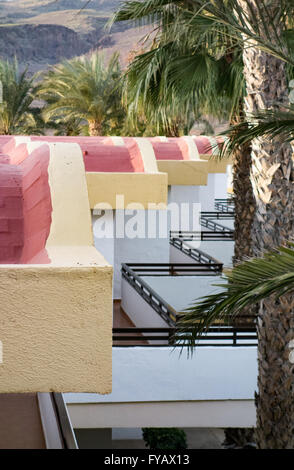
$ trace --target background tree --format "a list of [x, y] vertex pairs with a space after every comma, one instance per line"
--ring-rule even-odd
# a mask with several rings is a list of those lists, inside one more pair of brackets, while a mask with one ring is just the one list
[[35, 76], [29, 76], [26, 70], [20, 71], [17, 61], [12, 62], [0, 60], [0, 94], [1, 98], [0, 107], [0, 134], [8, 135], [15, 134], [36, 134], [43, 133], [44, 123], [41, 118], [40, 109], [36, 106], [32, 106], [36, 96]]
[[119, 134], [125, 118], [125, 113], [121, 101], [121, 72], [118, 54], [112, 56], [108, 64], [105, 63], [104, 55], [100, 53], [93, 53], [90, 57], [84, 56], [65, 61], [51, 68], [44, 76], [39, 89], [39, 96], [47, 102], [44, 112], [44, 117], [48, 120], [54, 120], [60, 124], [79, 123], [88, 124], [89, 134], [93, 136], [112, 134]]
[[182, 450], [187, 449], [187, 438], [186, 434], [183, 429], [175, 428], [142, 428], [143, 435], [143, 439], [145, 442], [145, 446], [153, 450], [157, 449], [164, 450]]

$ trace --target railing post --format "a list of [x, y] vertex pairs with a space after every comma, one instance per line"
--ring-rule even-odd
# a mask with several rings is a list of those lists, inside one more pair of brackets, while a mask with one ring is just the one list
[[174, 337], [175, 329], [170, 328], [168, 332], [168, 345], [172, 345], [170, 346], [174, 345]]
[[235, 328], [233, 330], [233, 346], [236, 346], [237, 344], [237, 332]]

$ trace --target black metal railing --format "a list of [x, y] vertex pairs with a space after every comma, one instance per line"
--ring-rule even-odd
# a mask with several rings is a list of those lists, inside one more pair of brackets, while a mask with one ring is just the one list
[[[140, 327], [126, 328], [113, 328], [113, 342], [114, 347], [134, 346], [157, 347], [167, 346], [180, 347], [185, 347], [189, 345], [193, 331], [193, 326], [188, 326], [184, 329], [180, 329], [175, 327], [163, 328], [144, 328]], [[197, 346], [207, 346], [222, 347], [224, 346], [247, 347], [257, 346], [257, 335], [255, 326], [246, 324], [237, 326], [229, 325], [222, 325], [218, 324], [210, 327], [206, 333], [198, 337], [196, 342]]]
[[215, 204], [214, 202], [215, 208], [216, 210], [220, 212], [234, 212], [235, 205], [234, 203], [234, 199], [232, 198], [229, 198], [225, 199], [215, 199]]
[[122, 263], [122, 274], [134, 277], [147, 276], [194, 276], [206, 274], [209, 275], [213, 275], [217, 273], [219, 275], [221, 263], [214, 264], [207, 260], [207, 262], [189, 263]]
[[235, 216], [235, 212], [227, 212], [209, 211], [202, 211], [200, 214], [201, 217], [208, 218], [223, 220], [228, 220], [226, 219], [233, 220]]
[[205, 217], [201, 215], [200, 220], [200, 225], [214, 232], [214, 233], [233, 232], [235, 232], [233, 230], [217, 222], [216, 222], [209, 217]]
[[205, 264], [209, 264], [215, 272], [221, 273], [223, 268], [223, 264], [211, 256], [204, 252], [196, 248], [192, 248], [186, 245], [184, 240], [180, 238], [170, 238], [170, 244], [181, 251], [183, 253], [193, 259], [198, 263]]
[[173, 309], [158, 293], [154, 291], [142, 277], [151, 276], [176, 276], [219, 275], [221, 271], [217, 271], [214, 265], [210, 263], [195, 263], [181, 264], [177, 263], [165, 264], [144, 264], [140, 263], [134, 264], [124, 264], [122, 266], [122, 278], [126, 280], [147, 303], [170, 325], [174, 326], [180, 316], [178, 312]]
[[227, 228], [227, 229], [222, 231], [216, 230], [217, 231], [212, 230], [206, 231], [170, 231], [170, 238], [178, 238], [183, 239], [187, 241], [199, 240], [204, 241], [212, 240], [217, 241], [230, 240], [234, 240], [234, 231]]

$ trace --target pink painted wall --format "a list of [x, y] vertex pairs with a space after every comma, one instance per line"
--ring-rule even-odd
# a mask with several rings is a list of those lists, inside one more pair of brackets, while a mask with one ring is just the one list
[[6, 161], [5, 163], [1, 163], [4, 159], [2, 155], [0, 155], [0, 263], [3, 264], [18, 263], [21, 257], [23, 245], [24, 245], [24, 227], [23, 208], [22, 185], [22, 176], [20, 168], [15, 165], [11, 165]]
[[185, 140], [181, 138], [168, 138], [166, 142], [161, 142], [159, 138], [155, 137], [149, 139], [152, 144], [155, 154], [157, 160], [189, 160], [188, 146]]
[[35, 140], [40, 140], [48, 142], [73, 142], [79, 144], [84, 156], [85, 168], [87, 172], [144, 172], [143, 160], [138, 146], [134, 138], [128, 137], [123, 138], [124, 146], [115, 146], [111, 138], [109, 137], [57, 137], [53, 136], [47, 137], [39, 137], [35, 136], [30, 139]]
[[[211, 142], [208, 137], [204, 136], [193, 136], [193, 138], [196, 144], [199, 154], [207, 154], [211, 155], [213, 152], [214, 148], [211, 143]], [[215, 139], [219, 145], [219, 147], [224, 141], [224, 137], [220, 136], [215, 137], [214, 135], [212, 139]]]
[[[60, 137], [50, 136], [42, 137], [36, 136], [30, 138], [33, 140], [42, 140], [48, 142], [73, 142], [79, 144], [83, 152], [86, 171], [91, 172], [144, 172], [144, 166], [143, 161], [136, 139], [132, 137], [123, 137], [124, 146], [114, 146], [111, 137], [83, 137], [79, 136], [67, 137], [64, 136]], [[187, 142], [184, 138], [169, 138], [164, 142], [158, 137], [147, 138], [151, 143], [157, 160], [189, 160], [189, 150]], [[193, 136], [195, 142], [198, 149], [199, 154], [211, 154], [212, 150], [211, 143], [208, 137], [204, 136]], [[220, 143], [224, 141], [223, 137], [215, 137]]]
[[5, 151], [0, 157], [0, 264], [50, 263], [45, 249], [46, 241], [50, 232], [52, 208], [50, 190], [48, 179], [49, 148], [46, 144], [29, 154], [25, 143], [15, 147], [14, 137], [1, 148]]
[[[50, 152], [46, 142], [73, 142], [79, 144], [83, 153], [86, 172], [133, 172], [144, 173], [144, 162], [136, 139], [132, 137], [126, 137], [122, 139], [123, 145], [115, 145], [110, 137], [79, 137], [31, 136], [31, 141], [43, 141], [44, 145], [29, 154], [26, 142], [16, 146], [15, 137], [5, 136], [0, 136], [0, 263], [46, 263], [50, 262], [46, 253], [45, 246], [50, 231], [52, 211], [50, 189], [48, 179], [48, 168]], [[157, 160], [189, 160], [189, 151], [187, 141], [182, 138], [168, 138], [166, 142], [162, 142], [159, 137], [149, 138]], [[199, 153], [212, 154], [211, 141], [205, 136], [193, 136]], [[217, 137], [217, 142], [223, 142], [223, 137]]]
[[0, 153], [2, 152], [2, 148], [11, 138], [11, 136], [1, 136], [0, 134]]

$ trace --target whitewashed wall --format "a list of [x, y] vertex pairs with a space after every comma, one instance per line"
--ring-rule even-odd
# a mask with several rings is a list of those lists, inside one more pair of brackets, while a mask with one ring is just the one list
[[[134, 214], [128, 214], [122, 210], [115, 211], [107, 211], [105, 220], [111, 227], [111, 221], [113, 221], [112, 228], [112, 237], [108, 238], [100, 238], [101, 233], [101, 219], [97, 216], [92, 216], [93, 224], [94, 242], [96, 247], [105, 257], [108, 262], [114, 266], [114, 276], [113, 291], [114, 299], [121, 299], [121, 263], [169, 263], [169, 234], [170, 226], [169, 218], [165, 215], [167, 211], [157, 210], [135, 211]], [[133, 238], [128, 238], [128, 236], [123, 236], [124, 232], [129, 232]], [[165, 220], [168, 221], [165, 227]]]
[[227, 190], [231, 185], [231, 180], [232, 176], [228, 166], [228, 171], [225, 175], [224, 173], [208, 174], [207, 185], [203, 186], [193, 186], [175, 185], [169, 186], [168, 198], [168, 202], [184, 203], [199, 203], [201, 206], [200, 211], [214, 211], [214, 200], [217, 198], [227, 198], [228, 196]]
[[[164, 215], [165, 211], [150, 211], [146, 210], [141, 212], [145, 219], [145, 230], [142, 234], [144, 238], [124, 238], [116, 239], [115, 246], [114, 279], [114, 298], [121, 299], [121, 263], [169, 263], [169, 223], [168, 223], [165, 231], [161, 235], [159, 232], [159, 227], [157, 223], [159, 215]], [[126, 216], [126, 225], [131, 218], [131, 216]], [[155, 234], [155, 238], [150, 238], [150, 233]]]
[[194, 355], [188, 359], [185, 351], [180, 355], [178, 350], [171, 348], [158, 348], [130, 347], [130, 348], [113, 348], [113, 390], [111, 394], [103, 396], [96, 394], [65, 394], [71, 418], [75, 427], [131, 427], [154, 426], [202, 427], [255, 426], [254, 393], [257, 387], [257, 347], [207, 347], [199, 348]]
[[[208, 210], [208, 201], [212, 201], [212, 205], [214, 204], [212, 187], [211, 189], [209, 186], [196, 186], [174, 185], [170, 185], [168, 193], [168, 203], [170, 204], [175, 203], [179, 205], [184, 204], [189, 204], [189, 209], [188, 213], [190, 218], [188, 226], [183, 225], [179, 228], [172, 219], [171, 224], [171, 230], [182, 230], [187, 231], [198, 230], [199, 224], [198, 224], [195, 216], [204, 210]], [[193, 204], [199, 204], [194, 209], [193, 213]], [[195, 223], [197, 224], [195, 227]]]
[[127, 348], [114, 347], [113, 352], [113, 392], [107, 395], [91, 394], [65, 394], [67, 403], [84, 402], [110, 403], [115, 402], [131, 402], [181, 400], [230, 400], [253, 399], [257, 384], [257, 347], [199, 347], [193, 356], [188, 357], [184, 350], [181, 355], [179, 350], [172, 348], [133, 347]]
[[201, 244], [197, 241], [193, 242], [194, 241], [185, 241], [186, 245], [192, 248], [198, 248], [202, 251], [208, 254], [218, 260], [226, 266], [228, 267], [232, 266], [232, 258], [234, 254], [234, 241], [228, 240], [229, 241], [222, 240], [220, 241], [201, 241]]
[[214, 205], [214, 188], [213, 186], [214, 182], [210, 177], [214, 176], [212, 175], [208, 175], [208, 185], [206, 186], [198, 186], [197, 190], [198, 192], [198, 198], [199, 202], [201, 205], [201, 211], [213, 211], [215, 210]]
[[114, 252], [115, 246], [113, 234], [113, 213], [110, 209], [103, 214], [105, 224], [108, 224], [111, 234], [108, 232], [104, 234], [111, 235], [103, 238], [101, 237], [102, 233], [103, 227], [100, 227], [99, 221], [101, 220], [101, 217], [92, 213], [92, 223], [94, 243], [97, 249], [105, 258], [112, 266], [114, 263]]
[[228, 197], [227, 190], [228, 188], [229, 174], [225, 174], [223, 173], [217, 174], [209, 175], [209, 178], [213, 180], [214, 194], [214, 198], [226, 198]]
[[170, 245], [170, 262], [173, 263], [185, 264], [188, 263], [193, 263], [195, 262], [192, 258], [185, 254], [180, 250], [176, 248], [172, 245]]
[[125, 279], [122, 279], [122, 300], [121, 305], [123, 309], [135, 325], [138, 327], [154, 328], [159, 327], [167, 327], [167, 324], [162, 318], [137, 292]]
[[178, 312], [181, 312], [195, 302], [195, 300], [202, 296], [218, 292], [220, 288], [211, 285], [219, 282], [220, 278], [219, 276], [164, 276], [160, 277], [156, 276], [147, 276], [143, 278], [148, 285], [154, 290], [171, 306]]

